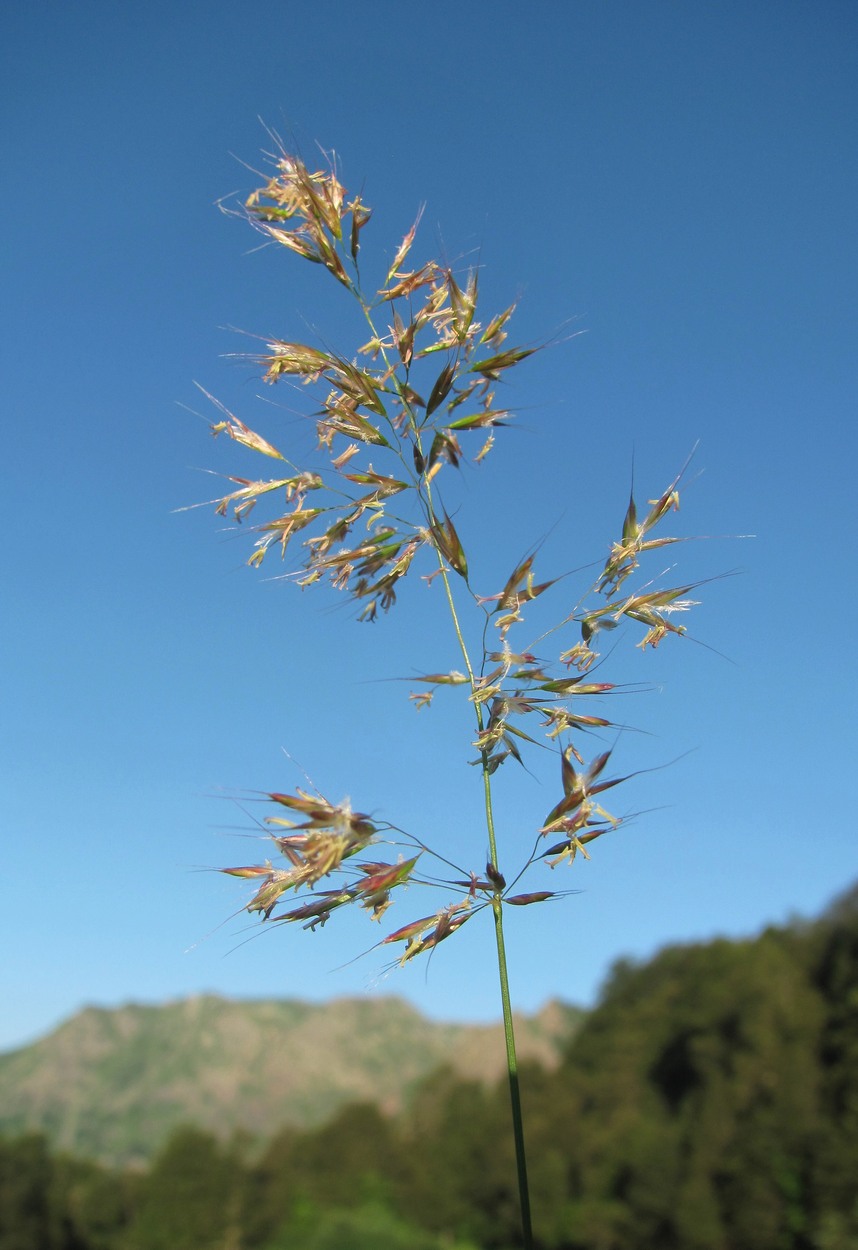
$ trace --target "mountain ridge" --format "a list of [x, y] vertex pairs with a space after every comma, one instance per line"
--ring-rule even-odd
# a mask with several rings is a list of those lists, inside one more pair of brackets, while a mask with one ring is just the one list
[[[501, 1075], [505, 1064], [502, 1025], [435, 1022], [401, 998], [339, 998], [320, 1004], [297, 999], [230, 999], [209, 993], [156, 1004], [129, 1003], [115, 1008], [87, 1006], [38, 1040], [0, 1055], [0, 1133], [44, 1132], [55, 1148], [113, 1163], [144, 1163], [180, 1123], [193, 1123], [224, 1137], [241, 1130], [263, 1138], [287, 1125], [305, 1129], [322, 1123], [348, 1102], [372, 1102], [391, 1115], [405, 1108], [411, 1091], [438, 1066], [448, 1065], [460, 1076], [489, 1083]], [[554, 999], [533, 1016], [517, 1015], [517, 1040], [520, 1057], [555, 1069], [585, 1013]]]

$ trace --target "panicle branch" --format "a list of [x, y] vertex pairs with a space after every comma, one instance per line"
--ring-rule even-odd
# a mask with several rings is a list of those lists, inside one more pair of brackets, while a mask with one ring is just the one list
[[[269, 384], [289, 377], [316, 391], [319, 406], [315, 414], [317, 449], [315, 461], [285, 478], [230, 478], [237, 487], [217, 501], [217, 513], [242, 522], [260, 500], [284, 499], [290, 509], [258, 525], [248, 564], [259, 566], [275, 545], [283, 558], [301, 533], [298, 581], [304, 587], [325, 579], [358, 602], [360, 620], [372, 620], [395, 604], [398, 584], [421, 551], [467, 580], [467, 557], [451, 517], [434, 506], [430, 487], [445, 466], [459, 468], [469, 454], [463, 443], [473, 431], [490, 431], [471, 458], [480, 463], [490, 451], [493, 428], [509, 424], [512, 413], [496, 405], [493, 386], [504, 373], [538, 350], [526, 346], [500, 351], [514, 306], [491, 318], [485, 330], [477, 320], [478, 276], [472, 269], [461, 282], [450, 268], [431, 260], [409, 271], [402, 268], [415, 242], [420, 215], [397, 248], [383, 286], [369, 299], [362, 292], [358, 263], [361, 233], [373, 213], [359, 196], [349, 198], [333, 166], [311, 172], [299, 157], [281, 151], [271, 178], [246, 199], [245, 216], [271, 241], [328, 270], [356, 301], [373, 333], [352, 359], [313, 345], [270, 338], [267, 352], [257, 359]], [[274, 444], [229, 413], [211, 426], [253, 452], [283, 460]], [[396, 495], [407, 505], [390, 517], [387, 504]], [[306, 507], [305, 496], [312, 491], [319, 495], [319, 506]], [[352, 537], [360, 521], [371, 534]], [[428, 359], [439, 353], [444, 357], [440, 370]]]

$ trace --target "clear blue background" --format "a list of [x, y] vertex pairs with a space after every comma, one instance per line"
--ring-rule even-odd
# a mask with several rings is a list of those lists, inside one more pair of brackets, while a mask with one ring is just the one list
[[[494, 592], [529, 545], [544, 538], [537, 571], [545, 577], [602, 557], [624, 514], [633, 455], [640, 496], [660, 492], [699, 439], [677, 523], [685, 534], [757, 536], [677, 548], [683, 577], [743, 570], [706, 587], [688, 640], [648, 656], [617, 651], [614, 674], [653, 688], [613, 707], [638, 733], [621, 735], [615, 756], [622, 772], [680, 760], [620, 791], [619, 811], [652, 809], [553, 883], [584, 891], [565, 903], [514, 913], [509, 930], [513, 996], [528, 1011], [552, 995], [589, 1004], [613, 959], [814, 913], [858, 875], [854, 822], [856, 354], [856, 7], [844, 2], [432, 4], [164, 4], [131, 7], [107, 3], [6, 5], [0, 20], [4, 525], [0, 1046], [23, 1044], [85, 1003], [152, 1001], [204, 990], [247, 996], [364, 993], [384, 961], [379, 953], [341, 967], [378, 936], [369, 923], [333, 923], [315, 935], [280, 928], [242, 944], [241, 885], [202, 869], [257, 857], [252, 821], [228, 796], [302, 785], [301, 766], [323, 792], [394, 820], [478, 869], [485, 854], [468, 711], [452, 696], [416, 716], [397, 677], [459, 663], [436, 615], [439, 595], [414, 579], [394, 614], [372, 627], [355, 624], [351, 609], [246, 569], [247, 535], [235, 539], [209, 511], [172, 511], [217, 493], [201, 470], [254, 472], [252, 456], [210, 440], [197, 381], [282, 447], [308, 443], [294, 391], [264, 391], [252, 366], [224, 357], [254, 344], [231, 331], [332, 342], [349, 355], [362, 340], [344, 294], [317, 269], [270, 248], [215, 203], [256, 186], [269, 138], [259, 119], [316, 163], [318, 145], [339, 152], [343, 181], [377, 208], [363, 241], [381, 269], [425, 200], [422, 249], [480, 263], [487, 312], [520, 298], [514, 339], [565, 339], [516, 371], [509, 397], [522, 416], [481, 470], [465, 475], [459, 514], [478, 588]], [[498, 1015], [488, 925], [472, 924], [431, 961], [381, 979], [376, 992], [405, 994], [435, 1016], [478, 1020]], [[556, 766], [498, 776], [502, 862], [511, 862], [558, 797]], [[431, 908], [417, 896], [398, 912], [400, 923]]]

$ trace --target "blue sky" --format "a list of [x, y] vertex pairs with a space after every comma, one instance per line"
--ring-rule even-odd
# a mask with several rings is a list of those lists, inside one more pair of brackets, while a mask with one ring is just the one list
[[[684, 534], [757, 536], [680, 547], [682, 578], [741, 571], [707, 585], [688, 640], [647, 656], [618, 648], [614, 674], [652, 688], [625, 701], [616, 756], [622, 772], [668, 764], [625, 788], [619, 810], [649, 810], [554, 883], [583, 891], [564, 903], [514, 913], [508, 934], [514, 1000], [530, 1011], [552, 996], [589, 1004], [616, 957], [646, 957], [665, 943], [741, 934], [818, 910], [858, 876], [852, 803], [855, 711], [853, 498], [856, 455], [856, 11], [851, 3], [572, 3], [356, 6], [324, 0], [250, 12], [230, 3], [9, 5], [1, 18], [4, 474], [2, 776], [2, 1048], [29, 1041], [83, 1005], [157, 1000], [208, 990], [238, 996], [402, 993], [434, 1016], [481, 1020], [499, 1015], [488, 926], [469, 925], [431, 961], [378, 980], [379, 954], [347, 963], [378, 935], [367, 923], [334, 923], [314, 935], [280, 927], [244, 944], [240, 884], [203, 869], [247, 860], [253, 792], [300, 786], [303, 768], [326, 795], [378, 813], [479, 868], [485, 852], [468, 709], [453, 698], [417, 716], [398, 677], [458, 664], [430, 591], [416, 578], [391, 616], [370, 627], [325, 592], [315, 597], [243, 566], [249, 548], [207, 510], [174, 511], [215, 493], [203, 470], [243, 472], [236, 447], [212, 443], [197, 382], [282, 447], [302, 434], [292, 394], [265, 390], [251, 367], [228, 356], [248, 349], [243, 333], [333, 341], [348, 355], [361, 343], [344, 295], [315, 268], [269, 248], [215, 203], [256, 186], [269, 126], [306, 155], [336, 148], [344, 182], [377, 209], [363, 244], [385, 263], [424, 201], [421, 248], [480, 264], [487, 312], [518, 299], [515, 341], [562, 340], [516, 370], [509, 397], [521, 415], [495, 456], [463, 479], [459, 515], [480, 585], [496, 591], [522, 553], [542, 539], [538, 570], [547, 577], [602, 557], [624, 514], [633, 456], [640, 497], [660, 492], [699, 440], [677, 523]], [[498, 775], [502, 863], [529, 839], [557, 798], [556, 766]]]

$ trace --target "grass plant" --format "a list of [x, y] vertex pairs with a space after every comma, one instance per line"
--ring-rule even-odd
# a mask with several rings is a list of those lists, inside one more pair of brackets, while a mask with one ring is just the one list
[[[257, 568], [279, 552], [300, 588], [328, 582], [353, 601], [359, 621], [370, 622], [393, 608], [405, 577], [416, 572], [439, 588], [448, 611], [453, 662], [447, 670], [419, 675], [411, 697], [419, 710], [444, 686], [460, 692], [469, 718], [486, 823], [462, 849], [463, 867], [438, 853], [422, 838], [306, 788], [268, 794], [271, 858], [222, 870], [254, 884], [246, 909], [266, 924], [299, 924], [310, 931], [355, 908], [383, 924], [394, 900], [408, 907], [416, 886], [446, 890], [445, 901], [385, 932], [377, 945], [397, 952], [400, 965], [420, 959], [485, 913], [494, 926], [521, 1212], [522, 1246], [533, 1247], [523, 1124], [504, 934], [506, 908], [539, 906], [569, 890], [525, 887], [524, 876], [540, 866], [567, 868], [624, 820], [606, 808], [607, 793], [629, 779], [612, 770], [612, 748], [591, 751], [588, 741], [609, 740], [617, 724], [603, 712], [616, 686], [603, 679], [598, 649], [604, 635], [629, 621], [643, 651], [682, 634], [695, 586], [640, 579], [641, 561], [682, 539], [661, 532], [679, 502], [678, 477], [639, 511], [631, 494], [620, 531], [592, 582], [571, 606], [565, 577], [537, 578], [536, 551], [510, 560], [505, 582], [478, 593], [480, 579], [445, 503], [448, 481], [467, 461], [483, 466], [515, 414], [498, 398], [502, 382], [540, 347], [510, 344], [508, 334], [515, 306], [481, 316], [477, 268], [460, 273], [438, 260], [411, 261], [420, 216], [398, 245], [381, 286], [371, 290], [362, 278], [362, 243], [373, 212], [359, 195], [348, 196], [333, 158], [319, 171], [279, 147], [268, 180], [250, 195], [240, 212], [267, 241], [318, 267], [358, 309], [364, 341], [346, 356], [321, 345], [271, 339], [257, 358], [268, 384], [290, 379], [314, 396], [317, 448], [301, 463], [221, 406], [211, 429], [266, 459], [272, 476], [230, 478], [230, 489], [215, 502], [217, 514], [242, 523], [257, 509], [249, 563]], [[500, 766], [518, 766], [538, 745], [557, 754], [557, 802], [533, 824], [527, 846], [505, 846], [502, 866], [494, 818], [493, 779]], [[562, 604], [553, 623], [522, 645], [532, 603], [551, 592]]]

